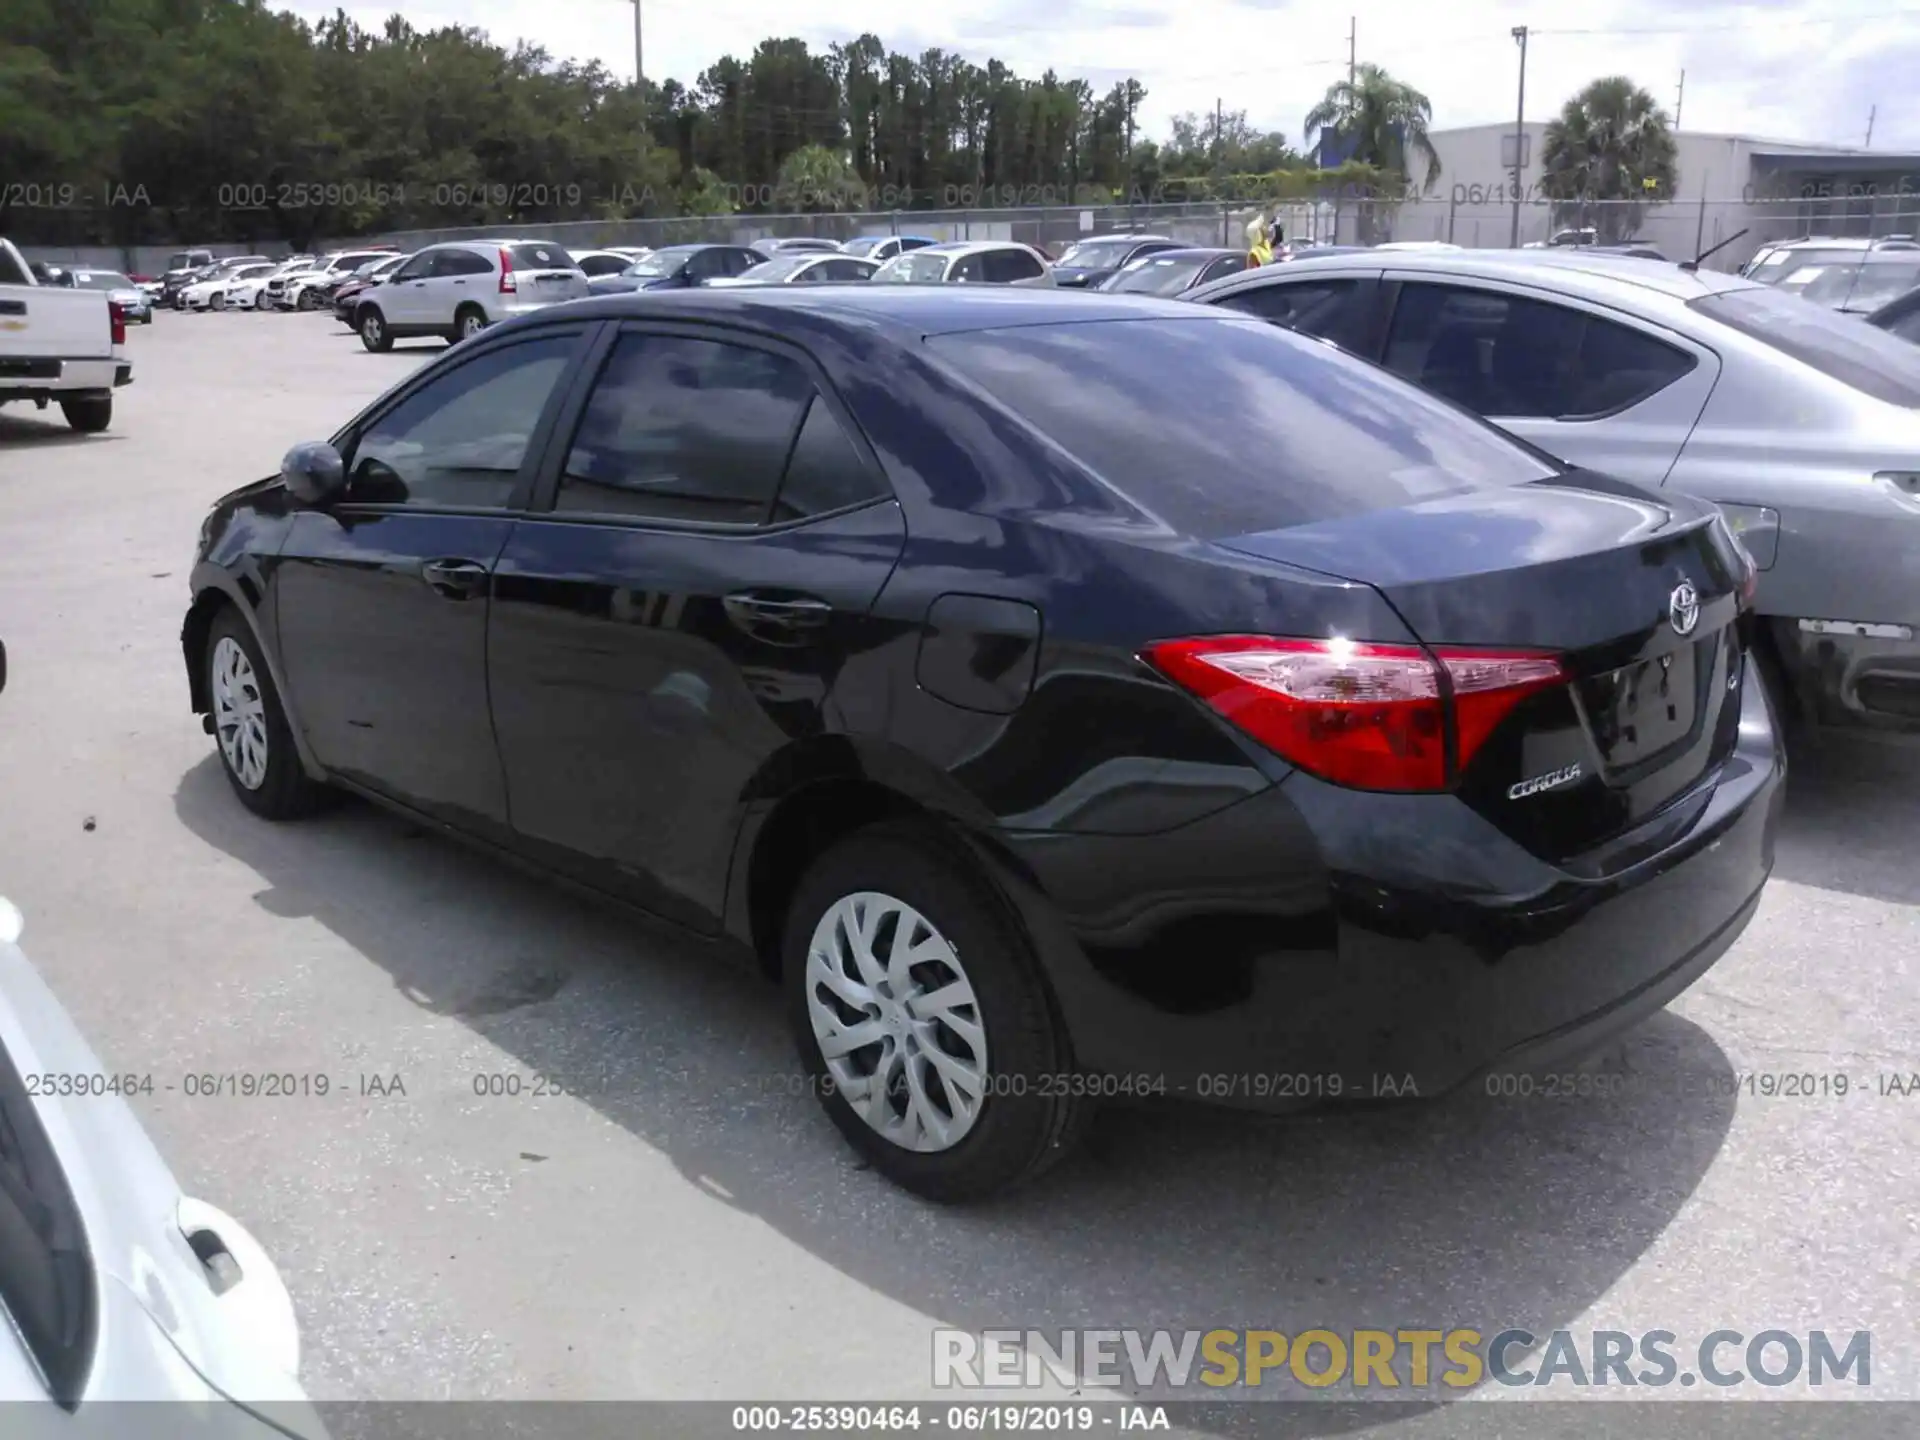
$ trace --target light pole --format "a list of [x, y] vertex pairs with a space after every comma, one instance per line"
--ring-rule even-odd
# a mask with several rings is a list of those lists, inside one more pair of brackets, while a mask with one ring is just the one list
[[636, 74], [636, 85], [640, 90], [643, 106], [644, 104], [644, 82], [642, 24], [642, 0], [632, 0], [635, 12], [634, 39]]
[[1520, 51], [1518, 98], [1514, 139], [1514, 172], [1510, 248], [1519, 248], [1521, 201], [1524, 178], [1525, 144], [1524, 119], [1526, 67], [1528, 32], [1527, 26], [1515, 26], [1511, 33], [1518, 43]]

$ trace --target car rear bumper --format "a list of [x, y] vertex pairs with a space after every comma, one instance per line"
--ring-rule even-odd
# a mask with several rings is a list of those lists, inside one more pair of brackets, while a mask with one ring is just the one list
[[1920, 734], [1920, 630], [1903, 623], [1807, 618], [1771, 620], [1773, 641], [1797, 690], [1820, 724], [1893, 733]]
[[1739, 743], [1717, 774], [1643, 826], [1646, 854], [1593, 880], [1528, 854], [1453, 797], [1382, 795], [1343, 790], [1302, 773], [1175, 833], [1137, 837], [1001, 835], [1038, 887], [1011, 886], [1027, 912], [1082, 1070], [1138, 1079], [1149, 1092], [1276, 1111], [1329, 1101], [1443, 1094], [1494, 1068], [1570, 1061], [1664, 1005], [1719, 959], [1748, 924], [1771, 868], [1785, 764], [1761, 686], [1745, 687]]

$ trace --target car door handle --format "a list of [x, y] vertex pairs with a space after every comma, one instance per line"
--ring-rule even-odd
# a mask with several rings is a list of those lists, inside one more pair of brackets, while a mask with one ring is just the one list
[[834, 614], [833, 607], [825, 601], [810, 596], [775, 596], [750, 592], [741, 592], [725, 597], [723, 604], [728, 614], [740, 624], [751, 627], [772, 627], [784, 630], [816, 629], [828, 623]]
[[427, 585], [437, 593], [448, 599], [463, 600], [471, 598], [484, 590], [489, 574], [486, 567], [470, 560], [458, 559], [442, 559], [425, 562], [421, 568], [422, 577]]

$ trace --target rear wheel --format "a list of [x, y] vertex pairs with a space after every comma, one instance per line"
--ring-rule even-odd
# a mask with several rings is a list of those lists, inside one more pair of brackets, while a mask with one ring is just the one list
[[478, 306], [469, 304], [461, 307], [456, 313], [452, 336], [454, 344], [467, 339], [480, 333], [487, 325], [487, 318], [484, 313]]
[[61, 411], [71, 428], [81, 433], [93, 434], [105, 431], [111, 423], [113, 401], [111, 396], [97, 396], [65, 399], [60, 400]]
[[256, 642], [244, 620], [229, 608], [216, 617], [209, 629], [205, 657], [208, 696], [222, 766], [238, 798], [250, 811], [269, 819], [290, 819], [313, 812], [329, 793], [305, 773], [295, 749], [285, 713]]
[[803, 879], [789, 909], [783, 940], [783, 978], [801, 1058], [833, 1123], [856, 1149], [892, 1182], [939, 1203], [984, 1199], [1032, 1179], [1070, 1151], [1091, 1111], [1085, 1096], [1072, 1093], [1070, 1046], [1055, 1022], [1031, 943], [1012, 913], [971, 861], [919, 826], [890, 824], [857, 833], [828, 852]]
[[216, 292], [209, 299], [209, 308], [216, 311], [224, 310], [226, 306], [226, 297], [224, 292]]
[[356, 328], [367, 351], [378, 353], [390, 351], [393, 345], [393, 338], [380, 311], [369, 306], [362, 309], [357, 316]]

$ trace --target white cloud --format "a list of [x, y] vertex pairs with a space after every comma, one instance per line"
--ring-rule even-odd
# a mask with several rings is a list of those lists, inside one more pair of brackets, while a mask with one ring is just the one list
[[[1850, 0], [1845, 13], [1806, 0], [1740, 5], [1705, 0], [1591, 0], [1579, 7], [1489, 0], [1144, 0], [990, 0], [986, 4], [882, 5], [862, 0], [644, 0], [647, 74], [688, 83], [723, 53], [745, 58], [761, 38], [796, 34], [818, 48], [871, 30], [892, 49], [914, 53], [934, 44], [980, 62], [996, 57], [1030, 78], [1050, 67], [1103, 88], [1132, 73], [1149, 92], [1138, 118], [1143, 135], [1159, 135], [1176, 112], [1210, 112], [1216, 100], [1299, 142], [1303, 115], [1346, 67], [1349, 19], [1357, 19], [1357, 52], [1427, 92], [1439, 127], [1510, 120], [1514, 115], [1519, 58], [1511, 27], [1528, 23], [1527, 115], [1543, 120], [1585, 82], [1603, 74], [1627, 73], [1672, 109], [1685, 70], [1682, 127], [1820, 142], [1862, 143], [1870, 106], [1879, 105], [1874, 147], [1920, 147], [1920, 109], [1911, 104], [1911, 77], [1920, 66], [1920, 2]], [[633, 11], [629, 0], [408, 0], [404, 13], [416, 28], [476, 25], [504, 44], [524, 38], [560, 57], [596, 58], [621, 75], [633, 70]], [[354, 2], [343, 6], [360, 23], [377, 29], [396, 6]], [[295, 3], [290, 7], [312, 19], [332, 13], [333, 4]]]

